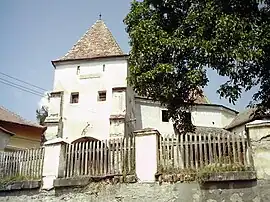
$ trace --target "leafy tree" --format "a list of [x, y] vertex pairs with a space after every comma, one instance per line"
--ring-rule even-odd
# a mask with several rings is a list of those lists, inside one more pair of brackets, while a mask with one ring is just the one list
[[36, 115], [37, 121], [38, 121], [40, 125], [44, 125], [45, 120], [48, 115], [48, 108], [46, 106], [42, 106], [41, 108], [36, 110]]
[[187, 111], [192, 107], [197, 96], [202, 94], [202, 90], [209, 82], [206, 74], [206, 68], [212, 68], [220, 75], [228, 77], [228, 81], [220, 86], [218, 90], [219, 95], [228, 99], [230, 103], [235, 103], [243, 91], [248, 91], [253, 87], [259, 85], [259, 91], [254, 95], [252, 103], [262, 110], [270, 108], [270, 21], [269, 0], [261, 2], [254, 0], [152, 0], [135, 1], [131, 3], [130, 13], [125, 17], [126, 30], [130, 38], [131, 51], [129, 60], [130, 64], [130, 75], [128, 79], [135, 91], [140, 95], [148, 97], [160, 102], [167, 107], [170, 115], [179, 129], [186, 132], [194, 129], [188, 117]]

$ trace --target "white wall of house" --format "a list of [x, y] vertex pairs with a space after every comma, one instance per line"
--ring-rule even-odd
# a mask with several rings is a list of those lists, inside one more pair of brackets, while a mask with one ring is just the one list
[[223, 128], [230, 124], [232, 120], [236, 117], [236, 113], [224, 107], [217, 105], [197, 105], [193, 107], [192, 114], [192, 121], [194, 125], [198, 126], [215, 127], [219, 128]]
[[110, 122], [110, 136], [111, 138], [115, 138], [123, 136], [125, 133], [125, 119], [111, 119]]
[[10, 140], [11, 135], [6, 133], [7, 132], [4, 132], [0, 130], [0, 151], [3, 151], [6, 147], [8, 144]]
[[136, 130], [138, 130], [146, 128], [154, 128], [158, 130], [161, 134], [173, 134], [173, 126], [171, 121], [167, 122], [162, 122], [162, 110], [166, 110], [165, 108], [161, 107], [159, 103], [154, 103], [151, 101], [144, 99], [137, 99], [137, 97], [135, 101], [136, 105], [135, 109], [136, 111]]
[[[154, 103], [146, 99], [136, 98], [136, 128], [137, 130], [145, 128], [153, 128], [158, 129], [161, 134], [174, 134], [173, 126], [171, 121], [167, 122], [162, 122], [162, 110], [167, 110], [158, 103]], [[236, 116], [236, 113], [226, 108], [224, 108], [218, 105], [198, 105], [193, 107], [193, 109], [191, 113], [192, 123], [196, 126], [212, 127], [223, 128], [230, 123], [232, 119]]]
[[[63, 126], [63, 138], [70, 142], [82, 136], [90, 136], [99, 139], [106, 139], [110, 137], [122, 136], [125, 134], [130, 134], [136, 129], [151, 128], [155, 128], [159, 130], [161, 134], [174, 134], [171, 120], [167, 122], [162, 121], [162, 111], [167, 109], [149, 100], [135, 98], [132, 88], [127, 85], [128, 68], [127, 59], [123, 57], [121, 58], [106, 58], [97, 60], [85, 61], [62, 62], [56, 66], [55, 70], [54, 87], [53, 92], [63, 92], [63, 114], [62, 118]], [[195, 105], [192, 111], [192, 121], [194, 125], [212, 127], [223, 128], [230, 123], [236, 114], [234, 111], [218, 105]], [[59, 121], [61, 100], [58, 96], [50, 98], [48, 121]], [[57, 124], [49, 124], [46, 134], [47, 137], [55, 137], [58, 130]], [[78, 93], [79, 99], [78, 103], [71, 103], [71, 94]], [[106, 92], [106, 101], [99, 101], [99, 92]]]
[[49, 140], [57, 138], [58, 130], [59, 125], [58, 122], [53, 122], [55, 123], [48, 123], [46, 124], [47, 128], [47, 130], [45, 132], [45, 136], [46, 140]]
[[269, 153], [270, 147], [269, 143], [270, 125], [270, 120], [254, 120], [254, 121], [247, 123], [246, 126], [248, 130], [252, 147], [252, 152], [254, 161], [254, 165], [256, 170], [258, 179], [270, 179], [270, 163], [269, 165], [270, 159], [270, 151]]
[[229, 130], [234, 133], [239, 134], [243, 133], [245, 130], [245, 124], [241, 124], [241, 125], [235, 127], [231, 129]]
[[249, 134], [251, 141], [256, 141], [258, 142], [265, 138], [266, 139], [268, 139], [264, 137], [268, 137], [270, 133], [270, 120], [254, 120], [254, 121], [247, 123], [246, 126], [248, 128], [249, 132]]
[[[110, 129], [110, 115], [121, 114], [126, 114], [126, 104], [125, 92], [121, 93], [113, 93], [112, 89], [116, 87], [127, 87], [127, 83], [126, 79], [127, 73], [127, 60], [123, 58], [103, 59], [88, 61], [64, 62], [56, 66], [55, 70], [54, 87], [53, 92], [64, 91], [63, 102], [63, 138], [69, 141], [79, 138], [82, 134], [94, 137], [98, 139], [104, 139], [109, 137]], [[49, 115], [56, 113], [52, 110], [59, 111], [59, 107], [53, 106], [60, 102], [52, 99], [51, 98], [49, 105]], [[79, 103], [71, 103], [71, 93], [79, 93]], [[106, 91], [106, 101], [99, 101], [99, 91]]]

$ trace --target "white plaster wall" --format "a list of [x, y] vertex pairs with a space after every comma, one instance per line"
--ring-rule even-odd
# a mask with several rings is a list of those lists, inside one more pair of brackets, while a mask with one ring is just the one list
[[49, 107], [48, 114], [52, 115], [56, 115], [56, 113], [58, 117], [60, 114], [60, 105], [61, 97], [52, 97], [51, 99], [50, 97], [49, 103]]
[[245, 124], [243, 124], [241, 125], [236, 127], [232, 129], [231, 128], [231, 132], [233, 132], [237, 134], [243, 133], [245, 130]]
[[48, 108], [48, 116], [46, 118], [45, 122], [55, 121], [59, 121], [60, 115], [60, 106], [61, 98], [59, 97], [52, 97], [49, 99]]
[[9, 143], [11, 135], [10, 137], [10, 135], [5, 133], [1, 131], [0, 132], [0, 151], [5, 149], [5, 148]]
[[121, 92], [115, 91], [117, 92], [112, 92], [112, 102], [111, 115], [122, 115], [126, 114], [126, 92], [124, 91], [119, 91]]
[[197, 105], [193, 107], [192, 114], [192, 121], [194, 125], [199, 126], [215, 127], [219, 128], [223, 128], [227, 126], [236, 116], [236, 113], [229, 110], [220, 106], [206, 105]]
[[162, 112], [161, 110], [166, 108], [162, 108], [158, 103], [154, 103], [143, 101], [136, 100], [136, 130], [147, 128], [154, 128], [158, 130], [161, 134], [174, 134], [172, 122], [162, 122]]
[[192, 111], [192, 123], [197, 126], [201, 126], [214, 127], [221, 128], [223, 127], [221, 119], [222, 119], [220, 110], [218, 108], [202, 106], [195, 106]]
[[270, 129], [269, 120], [262, 120], [264, 121], [259, 120], [255, 120], [255, 121], [248, 123], [247, 125], [249, 132], [249, 134], [253, 151], [253, 156], [255, 168], [257, 172], [257, 175], [258, 179], [270, 179], [270, 155], [269, 148], [270, 150], [269, 143], [269, 139]]
[[111, 120], [110, 123], [110, 137], [122, 137], [124, 135], [125, 131], [125, 120], [123, 119], [119, 119], [117, 120]]
[[48, 190], [53, 188], [53, 182], [58, 176], [58, 170], [60, 162], [61, 149], [61, 145], [59, 144], [55, 144], [53, 145], [46, 145], [45, 149], [44, 160], [42, 177], [44, 178], [42, 180], [43, 184], [42, 189], [48, 189]]
[[157, 147], [158, 143], [156, 134], [152, 134], [154, 135], [148, 135], [136, 136], [135, 142], [136, 146], [136, 174], [138, 178], [139, 182], [155, 182], [155, 175], [157, 171]]
[[50, 140], [55, 138], [57, 137], [58, 129], [58, 123], [53, 123], [55, 124], [51, 124], [47, 125], [47, 129], [44, 134], [45, 134], [45, 136], [46, 140]]
[[225, 127], [230, 124], [237, 115], [236, 113], [233, 113], [226, 110], [223, 110], [221, 111], [222, 115], [222, 121], [221, 119], [223, 127]]
[[249, 125], [249, 127], [248, 128], [251, 141], [259, 141], [263, 138], [269, 135], [270, 135], [270, 125], [268, 122], [268, 124], [256, 126]]
[[[104, 139], [109, 137], [110, 127], [110, 123], [109, 118], [111, 113], [119, 110], [112, 107], [120, 105], [113, 104], [112, 93], [112, 87], [126, 87], [127, 85], [126, 79], [127, 71], [127, 61], [124, 59], [113, 59], [109, 60], [103, 59], [96, 61], [92, 61], [72, 63], [65, 63], [57, 65], [55, 70], [54, 91], [64, 91], [63, 108], [63, 138], [72, 141], [80, 137], [83, 131], [89, 123], [90, 124], [87, 128], [85, 135], [89, 135], [98, 139]], [[79, 103], [70, 104], [70, 96], [72, 92], [79, 92]], [[106, 91], [106, 101], [98, 101], [98, 91]], [[77, 76], [77, 66], [80, 66], [80, 74]], [[105, 63], [105, 70], [103, 73], [103, 66]], [[125, 106], [121, 111], [125, 110]], [[123, 103], [125, 104], [125, 99]]]
[[[140, 99], [136, 99], [136, 129], [150, 128], [154, 128], [159, 130], [161, 134], [174, 134], [172, 122], [162, 122], [162, 110], [166, 108], [160, 106], [160, 104]], [[192, 123], [196, 126], [212, 127], [223, 128], [236, 116], [236, 114], [222, 109], [220, 106], [204, 105], [198, 105], [193, 107], [191, 114], [192, 118]]]

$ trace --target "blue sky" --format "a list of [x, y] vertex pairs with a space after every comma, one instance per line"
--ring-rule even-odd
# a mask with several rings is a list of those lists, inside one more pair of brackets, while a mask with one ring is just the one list
[[[46, 89], [51, 90], [53, 83], [54, 68], [51, 64], [51, 60], [57, 59], [66, 53], [72, 46], [98, 18], [100, 11], [102, 14], [102, 18], [113, 34], [124, 52], [128, 53], [129, 50], [128, 39], [123, 22], [124, 18], [129, 11], [130, 1], [124, 0], [80, 0], [76, 1], [72, 0], [48, 0], [44, 1], [30, 0], [19, 1], [17, 0], [7, 0], [5, 1], [0, 1], [0, 24], [1, 30], [0, 45], [0, 72], [4, 73], [28, 82]], [[36, 96], [5, 85], [0, 83], [1, 96], [0, 103], [3, 106], [19, 114], [25, 118], [30, 120], [35, 121], [35, 111], [41, 98]], [[241, 99], [237, 102], [235, 106], [231, 105], [225, 100], [220, 100], [216, 92], [219, 85], [227, 79], [218, 77], [214, 71], [209, 71], [210, 82], [208, 86], [205, 90], [205, 94], [212, 103], [223, 104], [238, 110], [244, 109], [249, 102], [254, 92], [244, 93]], [[1, 74], [0, 78], [9, 79]]]

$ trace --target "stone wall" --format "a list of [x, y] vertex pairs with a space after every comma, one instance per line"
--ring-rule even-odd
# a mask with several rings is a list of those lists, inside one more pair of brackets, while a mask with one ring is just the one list
[[64, 188], [46, 192], [40, 192], [37, 190], [11, 192], [0, 192], [0, 201], [29, 201], [27, 202], [36, 201], [78, 201], [82, 202], [87, 201], [105, 201], [115, 202], [126, 201], [155, 201], [160, 202], [164, 201], [197, 202], [243, 202], [249, 201], [253, 202], [270, 201], [270, 195], [269, 191], [270, 187], [270, 181], [240, 181], [236, 182], [231, 182], [209, 183], [202, 186], [196, 183], [186, 183], [164, 184], [160, 185], [156, 183], [152, 184], [142, 184], [138, 183], [130, 184], [114, 184], [114, 185], [102, 183], [93, 183], [83, 188]]

